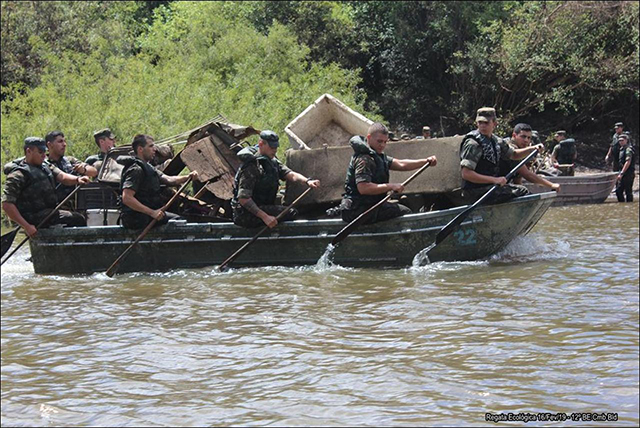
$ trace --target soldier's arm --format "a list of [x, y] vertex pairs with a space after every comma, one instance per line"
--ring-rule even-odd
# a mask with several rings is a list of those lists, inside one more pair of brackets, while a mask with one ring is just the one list
[[35, 226], [26, 221], [20, 213], [16, 205], [12, 203], [4, 201], [6, 202], [2, 202], [2, 207], [5, 212], [10, 219], [20, 225], [31, 239], [37, 234], [37, 230]]
[[90, 177], [96, 177], [98, 173], [97, 169], [90, 165], [84, 162], [82, 162], [75, 158], [69, 158], [73, 168], [73, 171], [78, 174], [83, 175]]
[[461, 173], [463, 180], [471, 182], [477, 184], [497, 184], [501, 186], [507, 184], [506, 177], [496, 177], [480, 174], [475, 171], [463, 165]]
[[411, 171], [420, 168], [429, 162], [431, 166], [435, 166], [437, 162], [436, 156], [432, 156], [424, 159], [393, 159], [390, 168], [391, 170], [402, 171]]
[[294, 171], [291, 171], [285, 175], [285, 180], [291, 182], [305, 182], [309, 187], [316, 188], [320, 186], [320, 180], [314, 180]]

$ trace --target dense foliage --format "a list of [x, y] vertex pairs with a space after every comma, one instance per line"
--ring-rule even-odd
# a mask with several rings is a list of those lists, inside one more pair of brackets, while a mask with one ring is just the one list
[[613, 122], [623, 120], [635, 134], [638, 130], [639, 69], [638, 2], [483, 2], [296, 2], [142, 2], [2, 1], [2, 161], [19, 156], [23, 138], [61, 128], [68, 136], [70, 153], [81, 158], [96, 151], [91, 136], [95, 130], [109, 125], [124, 143], [139, 131], [163, 138], [185, 131], [220, 113], [235, 122], [283, 132], [285, 125], [321, 94], [327, 91], [373, 119], [383, 119], [400, 132], [416, 132], [427, 123], [440, 134], [462, 133], [470, 129], [476, 108], [485, 105], [497, 107], [503, 133], [517, 121], [528, 121], [546, 136], [559, 127], [575, 134], [598, 136], [604, 147]]

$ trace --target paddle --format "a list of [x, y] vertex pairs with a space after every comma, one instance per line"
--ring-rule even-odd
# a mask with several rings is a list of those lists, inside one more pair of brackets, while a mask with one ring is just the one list
[[[20, 227], [18, 227], [10, 232], [2, 236], [2, 244], [0, 257], [4, 255], [8, 250], [11, 246], [16, 235]], [[80, 184], [51, 211], [36, 227], [36, 229], [40, 229], [62, 205], [66, 203], [84, 184]], [[5, 263], [29, 238], [27, 235], [23, 240], [0, 264], [1, 265]]]
[[[238, 257], [241, 253], [245, 251], [247, 247], [257, 240], [257, 238], [263, 234], [270, 227], [264, 226], [251, 240], [246, 243], [235, 252], [229, 257], [219, 266], [218, 271], [224, 271], [227, 265]], [[285, 215], [305, 196], [313, 189], [310, 186], [306, 191], [301, 194], [297, 199], [276, 217], [276, 220], [279, 221]]]
[[[440, 230], [436, 236], [435, 242], [430, 246], [428, 252], [443, 241], [448, 235], [452, 233], [453, 229], [462, 223], [467, 216], [478, 206], [494, 193], [494, 192], [500, 185], [495, 184], [480, 198], [472, 205], [459, 214]], [[505, 176], [507, 182], [516, 175], [517, 171], [538, 153], [538, 149], [535, 149], [513, 169]]]
[[[151, 222], [147, 226], [131, 245], [116, 259], [106, 272], [106, 273], [110, 278], [116, 273], [116, 269], [118, 265], [128, 254], [137, 243], [151, 230], [158, 220], [154, 217]], [[191, 182], [192, 178], [190, 176], [182, 186], [160, 210], [164, 213], [172, 204], [176, 199], [185, 189], [187, 185]]]
[[[342, 229], [334, 238], [331, 243], [334, 246], [346, 238], [356, 228], [364, 222], [369, 214], [388, 200], [395, 192], [389, 191], [387, 196], [363, 213]], [[402, 186], [406, 186], [421, 173], [430, 166], [430, 162], [428, 162], [406, 180], [402, 184]]]

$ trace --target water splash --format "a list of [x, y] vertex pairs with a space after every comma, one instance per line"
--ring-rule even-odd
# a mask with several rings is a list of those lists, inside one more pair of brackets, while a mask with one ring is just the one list
[[544, 236], [532, 234], [516, 237], [507, 247], [490, 257], [490, 261], [495, 262], [514, 262], [512, 261], [524, 262], [559, 259], [565, 258], [571, 256], [571, 246], [569, 242], [555, 239], [551, 242], [547, 242]]
[[333, 266], [333, 256], [337, 247], [330, 243], [323, 254], [319, 259], [314, 270], [318, 271], [327, 270]]
[[430, 264], [431, 262], [428, 256], [429, 251], [433, 249], [436, 245], [435, 241], [428, 247], [422, 250], [415, 255], [413, 260], [412, 263], [412, 267], [414, 268], [418, 268], [425, 265]]

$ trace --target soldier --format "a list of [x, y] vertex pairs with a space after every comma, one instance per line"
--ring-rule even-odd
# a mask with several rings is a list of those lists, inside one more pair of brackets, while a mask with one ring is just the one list
[[[511, 139], [507, 141], [513, 150], [529, 147], [534, 139], [534, 132], [529, 124], [519, 123], [514, 127]], [[522, 166], [513, 180], [514, 184], [522, 184], [523, 178], [532, 183], [541, 185], [549, 188], [557, 192], [561, 186], [556, 183], [552, 183], [534, 173], [529, 167], [535, 160], [526, 165]], [[501, 175], [507, 175], [518, 163], [518, 161], [509, 161], [501, 160]]]
[[[237, 155], [243, 162], [234, 179], [232, 206], [233, 210], [233, 220], [236, 225], [247, 228], [255, 228], [263, 224], [271, 228], [275, 227], [278, 223], [275, 217], [287, 208], [281, 205], [275, 205], [280, 180], [285, 180], [291, 182], [305, 182], [309, 187], [316, 188], [320, 187], [320, 181], [311, 179], [291, 170], [283, 164], [275, 157], [279, 144], [279, 137], [274, 131], [265, 130], [260, 133], [258, 145], [241, 150]], [[292, 220], [297, 214], [296, 210], [292, 208], [282, 220]]]
[[109, 128], [106, 128], [101, 130], [94, 133], [94, 140], [96, 144], [100, 150], [100, 153], [88, 157], [85, 161], [88, 165], [94, 166], [98, 171], [101, 165], [104, 160], [107, 153], [114, 147], [116, 142], [116, 138]]
[[465, 203], [473, 203], [488, 191], [492, 185], [496, 184], [500, 186], [491, 196], [490, 203], [496, 203], [505, 202], [513, 198], [526, 195], [530, 192], [522, 185], [508, 184], [505, 177], [500, 174], [500, 160], [516, 160], [524, 158], [535, 149], [542, 150], [542, 145], [532, 146], [515, 150], [503, 140], [492, 134], [497, 125], [495, 108], [484, 107], [477, 110], [477, 115], [476, 119], [477, 129], [465, 135], [461, 144], [461, 173], [463, 181], [461, 197]]
[[548, 140], [545, 144], [545, 148], [547, 152], [551, 152], [559, 142], [565, 139], [566, 139], [566, 131], [562, 130], [558, 130], [554, 135], [553, 139], [549, 142]]
[[197, 180], [198, 176], [197, 171], [192, 171], [188, 176], [167, 176], [148, 163], [154, 158], [156, 149], [153, 138], [147, 135], [139, 134], [133, 138], [132, 147], [136, 157], [122, 156], [118, 157], [117, 162], [124, 165], [121, 178], [121, 193], [120, 208], [122, 224], [127, 229], [141, 229], [145, 227], [154, 219], [158, 220], [156, 225], [166, 224], [170, 219], [180, 219], [178, 215], [160, 210], [166, 201], [161, 194], [161, 184], [172, 186], [178, 186], [187, 181], [189, 177]]
[[[389, 183], [389, 170], [408, 171], [417, 169], [423, 166], [428, 162], [434, 167], [437, 162], [436, 156], [432, 156], [428, 158], [416, 160], [407, 159], [403, 160], [395, 159], [383, 153], [387, 144], [389, 133], [387, 128], [382, 123], [374, 123], [369, 127], [366, 142], [362, 136], [355, 136], [351, 138], [350, 143], [354, 151], [349, 165], [345, 182], [345, 191], [341, 205], [342, 219], [346, 222], [350, 222], [384, 198], [386, 193], [390, 191], [400, 193], [405, 190], [401, 183]], [[367, 219], [365, 223], [372, 223], [398, 217], [412, 212], [409, 208], [401, 204], [385, 202]]]
[[[90, 177], [96, 177], [98, 172], [94, 167], [80, 161], [74, 157], [65, 155], [67, 143], [64, 134], [60, 131], [52, 131], [46, 135], [45, 139], [48, 150], [47, 159], [50, 165], [54, 165], [63, 172], [73, 175], [84, 175]], [[61, 201], [74, 190], [74, 186], [67, 186], [59, 184], [56, 189], [56, 194], [58, 201]], [[71, 203], [67, 207], [71, 208]]]
[[617, 178], [615, 193], [619, 202], [624, 202], [626, 197], [626, 202], [633, 202], [633, 185], [635, 178], [635, 150], [629, 143], [627, 134], [622, 133], [619, 137], [620, 150], [619, 157], [620, 172]]
[[[6, 178], [2, 202], [2, 207], [9, 218], [20, 225], [28, 236], [32, 238], [37, 234], [36, 226], [50, 214], [57, 204], [55, 185], [56, 181], [66, 186], [89, 183], [89, 178], [85, 176], [80, 177], [68, 174], [62, 171], [55, 166], [44, 163], [45, 158], [46, 144], [44, 139], [36, 137], [27, 137], [24, 142], [24, 149], [25, 157], [11, 162], [4, 167]], [[86, 226], [86, 221], [82, 215], [64, 210], [58, 210], [43, 227], [58, 224], [69, 226]]]
[[572, 138], [568, 138], [561, 141], [555, 146], [551, 155], [551, 159], [553, 167], [559, 169], [561, 175], [568, 176], [574, 176], [575, 173], [574, 164], [577, 157], [577, 151], [575, 145], [575, 140]]
[[605, 158], [605, 162], [608, 163], [612, 160], [613, 166], [613, 171], [620, 171], [619, 158], [620, 146], [619, 141], [619, 137], [623, 132], [624, 126], [622, 122], [617, 122], [614, 126], [614, 133], [612, 137], [612, 140], [609, 146], [609, 149]]
[[429, 126], [424, 126], [422, 130], [422, 135], [424, 139], [428, 139], [432, 138], [431, 135], [431, 130]]

